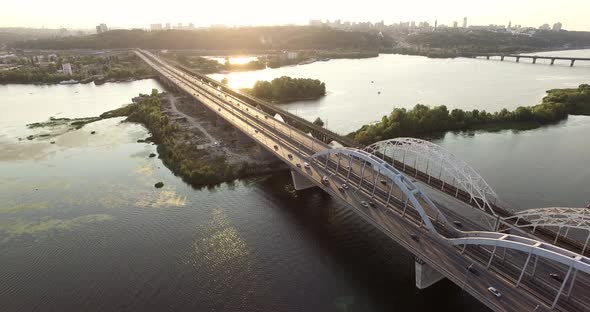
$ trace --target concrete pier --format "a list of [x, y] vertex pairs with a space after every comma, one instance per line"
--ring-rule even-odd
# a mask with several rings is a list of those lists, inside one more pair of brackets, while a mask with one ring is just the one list
[[415, 281], [417, 289], [424, 289], [430, 286], [443, 279], [444, 277], [443, 275], [416, 257], [415, 266]]
[[295, 190], [302, 190], [310, 188], [316, 186], [311, 181], [302, 175], [298, 172], [294, 170], [291, 170], [291, 172], [293, 183]]

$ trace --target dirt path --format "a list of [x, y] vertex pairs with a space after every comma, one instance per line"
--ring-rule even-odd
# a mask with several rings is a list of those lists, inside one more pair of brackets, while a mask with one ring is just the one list
[[210, 143], [210, 144], [214, 144], [217, 140], [208, 132], [207, 133], [206, 129], [200, 124], [201, 123], [191, 116], [179, 110], [176, 105], [176, 97], [168, 93], [167, 98], [171, 105], [171, 109], [174, 113], [183, 117], [186, 118], [189, 123], [193, 126], [200, 130], [208, 139]]

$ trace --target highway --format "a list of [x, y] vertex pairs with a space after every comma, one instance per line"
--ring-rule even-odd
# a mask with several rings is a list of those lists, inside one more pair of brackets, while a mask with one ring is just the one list
[[[586, 273], [578, 273], [569, 297], [562, 295], [553, 310], [551, 306], [561, 285], [549, 277], [549, 273], [558, 272], [562, 277], [566, 275], [567, 267], [560, 267], [551, 262], [543, 260], [536, 261], [534, 277], [524, 276], [519, 287], [515, 286], [527, 256], [521, 252], [507, 251], [502, 260], [498, 251], [487, 269], [493, 249], [479, 246], [469, 246], [463, 250], [432, 234], [425, 228], [424, 221], [412, 203], [408, 203], [403, 191], [392, 183], [381, 183], [382, 176], [359, 159], [350, 159], [348, 165], [342, 165], [340, 159], [332, 155], [322, 160], [311, 156], [330, 149], [328, 145], [246, 103], [231, 95], [221, 91], [202, 79], [193, 77], [163, 61], [149, 52], [137, 51], [138, 55], [172, 85], [190, 95], [268, 151], [289, 165], [293, 170], [333, 196], [343, 201], [361, 217], [378, 228], [422, 261], [436, 270], [495, 311], [585, 311], [589, 311], [588, 277]], [[439, 233], [449, 238], [455, 237], [457, 232], [447, 224], [441, 223], [435, 211], [429, 211], [428, 216]], [[476, 225], [458, 215], [452, 217], [459, 220], [470, 230], [478, 230]], [[486, 289], [492, 285], [502, 293], [501, 298], [497, 298]], [[374, 207], [362, 207], [362, 201], [375, 203]], [[473, 264], [478, 273], [472, 273], [466, 268]], [[322, 176], [329, 176], [329, 184], [322, 184]], [[350, 187], [345, 190], [340, 189], [344, 182]], [[570, 292], [569, 286], [566, 282], [564, 294]], [[309, 169], [302, 165], [306, 162], [310, 164]]]

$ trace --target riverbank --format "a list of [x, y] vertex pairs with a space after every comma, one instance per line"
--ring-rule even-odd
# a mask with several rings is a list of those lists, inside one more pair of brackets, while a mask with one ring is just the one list
[[155, 77], [151, 68], [131, 52], [124, 51], [117, 54], [100, 56], [90, 55], [67, 55], [51, 54], [31, 57], [26, 54], [17, 54], [13, 60], [12, 69], [0, 71], [0, 84], [58, 84], [67, 82], [68, 84], [77, 83], [88, 83], [93, 82], [98, 85], [108, 82], [124, 82], [151, 78]]
[[[237, 132], [222, 122], [218, 121], [213, 113], [209, 113], [204, 107], [200, 108], [193, 100], [167, 93], [159, 93], [155, 89], [151, 95], [141, 95], [133, 99], [133, 103], [111, 111], [106, 112], [97, 117], [77, 118], [51, 118], [47, 121], [28, 124], [29, 129], [46, 128], [50, 130], [25, 138], [29, 140], [39, 139], [50, 140], [69, 131], [80, 129], [93, 122], [116, 117], [127, 117], [124, 121], [140, 123], [150, 131], [151, 137], [138, 140], [138, 143], [156, 144], [158, 153], [165, 166], [186, 182], [196, 187], [217, 184], [223, 182], [285, 170], [286, 166], [276, 158], [261, 159], [259, 148], [253, 141], [239, 141]], [[90, 135], [96, 134], [91, 130]]]
[[377, 123], [363, 126], [358, 130], [347, 135], [362, 144], [367, 145], [377, 141], [398, 137], [430, 137], [440, 135], [450, 131], [470, 131], [477, 130], [496, 131], [513, 129], [518, 130], [534, 129], [546, 125], [556, 123], [565, 119], [570, 115], [583, 115], [590, 116], [590, 85], [582, 84], [578, 88], [549, 90], [539, 105], [524, 107], [519, 107], [511, 112], [506, 109], [493, 113], [478, 110], [466, 111], [459, 109], [448, 110], [446, 106], [440, 106], [430, 107], [419, 104], [410, 110], [395, 108], [389, 116], [385, 116]]

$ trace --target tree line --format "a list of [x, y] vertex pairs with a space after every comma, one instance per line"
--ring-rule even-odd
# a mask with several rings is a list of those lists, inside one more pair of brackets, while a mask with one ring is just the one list
[[493, 113], [478, 110], [466, 111], [459, 109], [448, 110], [446, 106], [437, 106], [431, 107], [419, 104], [409, 110], [402, 108], [395, 108], [389, 116], [383, 116], [380, 122], [369, 125], [365, 125], [358, 130], [348, 135], [363, 145], [370, 144], [379, 141], [399, 137], [423, 137], [435, 135], [448, 131], [455, 131], [472, 130], [492, 127], [496, 129], [525, 128], [532, 128], [547, 124], [554, 123], [564, 119], [570, 114], [579, 115], [590, 115], [590, 85], [582, 84], [578, 88], [570, 89], [557, 89], [549, 90], [540, 104], [533, 106], [519, 107], [512, 111], [506, 109]]
[[394, 43], [391, 38], [363, 32], [348, 32], [325, 27], [297, 26], [275, 26], [271, 27], [249, 27], [218, 29], [149, 31], [136, 29], [132, 30], [114, 30], [99, 34], [76, 37], [71, 37], [31, 40], [14, 43], [11, 45], [21, 48], [54, 49], [109, 49], [132, 48], [159, 49], [193, 49], [216, 50], [251, 50], [288, 49], [321, 49], [352, 48], [356, 49], [389, 47]]

